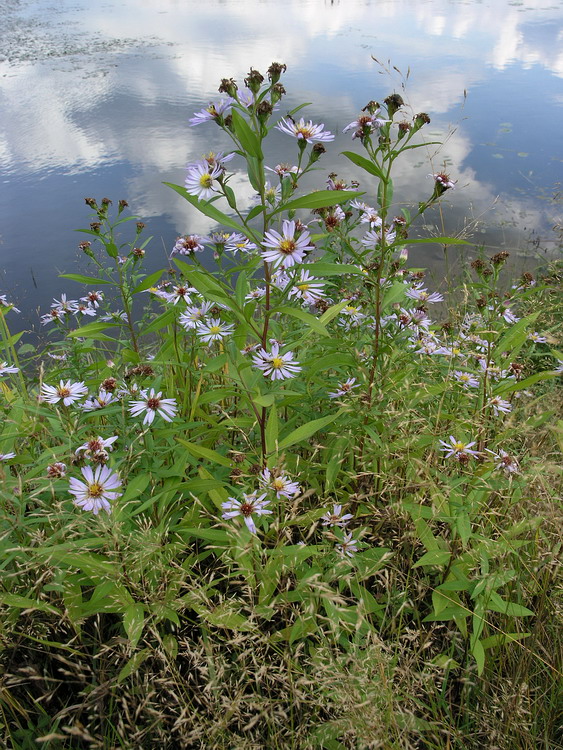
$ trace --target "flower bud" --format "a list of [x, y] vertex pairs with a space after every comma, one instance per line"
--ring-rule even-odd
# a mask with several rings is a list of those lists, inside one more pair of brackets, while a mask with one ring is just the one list
[[118, 203], [118, 213], [120, 213], [129, 205], [127, 201], [123, 199], [120, 199]]
[[416, 133], [423, 125], [430, 123], [430, 117], [425, 113], [420, 113], [414, 116], [414, 122], [413, 126]]
[[233, 78], [227, 79], [228, 78], [223, 78], [218, 89], [219, 93], [224, 93], [231, 97], [235, 98], [238, 88], [236, 83]]
[[258, 71], [251, 68], [249, 74], [244, 80], [247, 87], [255, 94], [259, 92], [261, 84], [264, 80], [264, 76]]
[[311, 151], [309, 162], [311, 164], [317, 161], [326, 151], [325, 146], [321, 143], [315, 143]]
[[506, 251], [502, 251], [492, 256], [491, 260], [492, 264], [496, 266], [503, 265], [504, 263], [511, 254]]
[[399, 94], [393, 94], [384, 99], [384, 103], [386, 104], [389, 117], [392, 118], [399, 108], [403, 106], [404, 102], [402, 98]]
[[140, 221], [136, 223], [136, 229], [138, 234], [140, 234], [142, 232], [146, 225], [142, 222]]
[[267, 122], [273, 110], [272, 104], [264, 99], [258, 106], [256, 110], [256, 113], [260, 122], [264, 124]]
[[378, 102], [371, 100], [366, 106], [362, 108], [362, 111], [367, 111], [372, 115], [376, 114], [379, 110], [380, 109], [380, 105]]
[[287, 69], [287, 65], [273, 62], [268, 69], [268, 78], [272, 84], [276, 84], [283, 73], [285, 73]]
[[85, 198], [85, 203], [91, 208], [98, 211], [98, 207], [96, 202], [94, 198]]
[[276, 83], [271, 90], [271, 99], [273, 106], [280, 100], [282, 96], [286, 94], [286, 90], [282, 84]]

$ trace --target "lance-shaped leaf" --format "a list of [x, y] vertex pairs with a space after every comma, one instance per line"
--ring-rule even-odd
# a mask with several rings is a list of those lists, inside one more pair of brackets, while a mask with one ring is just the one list
[[316, 209], [339, 204], [358, 197], [364, 194], [363, 192], [338, 190], [319, 190], [306, 195], [284, 204], [279, 205], [273, 210], [272, 215], [282, 211], [287, 211], [301, 209]]
[[195, 196], [188, 193], [186, 188], [172, 183], [164, 182], [164, 184], [171, 188], [185, 199], [202, 213], [222, 225], [229, 227], [235, 231], [242, 233], [255, 242], [260, 242], [259, 238], [253, 233], [251, 229], [240, 224], [223, 212], [218, 209], [210, 202], [200, 200]]
[[283, 450], [290, 446], [307, 439], [324, 427], [334, 421], [340, 413], [340, 411], [329, 416], [313, 420], [295, 429], [278, 443], [279, 450]]
[[376, 164], [364, 157], [354, 152], [346, 151], [341, 153], [355, 164], [369, 173], [386, 182], [387, 178], [384, 173]]
[[234, 108], [232, 111], [232, 123], [237, 137], [246, 152], [256, 159], [263, 160], [263, 155], [259, 138], [252, 130], [244, 118]]

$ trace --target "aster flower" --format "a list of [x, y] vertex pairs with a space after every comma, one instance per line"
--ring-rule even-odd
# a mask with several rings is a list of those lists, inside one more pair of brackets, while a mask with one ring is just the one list
[[387, 246], [393, 243], [396, 237], [396, 231], [388, 227], [384, 229], [382, 225], [370, 231], [365, 234], [361, 241], [363, 245], [369, 248], [373, 248], [379, 245], [384, 241]]
[[547, 341], [546, 337], [541, 335], [537, 332], [534, 331], [528, 335], [528, 339], [535, 343], [546, 343]]
[[332, 514], [330, 511], [321, 517], [322, 525], [334, 527], [335, 526], [342, 527], [346, 526], [353, 517], [353, 515], [349, 513], [342, 515], [342, 504], [334, 504]]
[[508, 413], [512, 411], [512, 406], [507, 400], [503, 400], [500, 396], [493, 396], [486, 405], [493, 409], [493, 413], [498, 416], [500, 412], [501, 413]]
[[427, 175], [433, 178], [435, 182], [435, 194], [439, 196], [443, 194], [447, 189], [455, 189], [455, 182], [450, 179], [449, 175], [443, 172], [434, 174]]
[[43, 400], [51, 404], [56, 404], [61, 400], [65, 406], [71, 405], [87, 394], [88, 389], [82, 381], [72, 384], [70, 380], [65, 381], [61, 380], [58, 386], [50, 386], [43, 383], [40, 393]]
[[423, 303], [436, 303], [444, 301], [444, 296], [437, 292], [429, 294], [427, 290], [420, 284], [416, 284], [406, 291], [405, 296]]
[[313, 304], [324, 297], [324, 283], [319, 281], [303, 268], [300, 273], [299, 279], [294, 279], [293, 284], [289, 292], [289, 297], [297, 297], [307, 304]]
[[16, 457], [16, 453], [14, 452], [10, 452], [6, 453], [0, 453], [0, 461], [7, 461], [11, 459]]
[[271, 352], [267, 352], [263, 347], [258, 352], [253, 358], [253, 366], [262, 370], [264, 376], [270, 376], [272, 381], [277, 379], [281, 380], [294, 377], [302, 369], [297, 362], [293, 361], [293, 352], [288, 352], [282, 355], [279, 352], [279, 344], [273, 340], [271, 343]]
[[265, 489], [270, 489], [274, 491], [278, 499], [285, 497], [290, 499], [300, 493], [300, 487], [298, 482], [294, 482], [284, 475], [274, 475], [268, 468], [264, 468], [258, 477], [259, 483]]
[[171, 292], [166, 293], [166, 297], [167, 301], [172, 303], [175, 305], [181, 299], [186, 303], [191, 302], [191, 293], [197, 293], [197, 290], [184, 284], [180, 284], [173, 287]]
[[225, 246], [225, 250], [236, 254], [237, 252], [248, 253], [257, 249], [256, 244], [251, 242], [248, 238], [240, 234], [232, 234]]
[[476, 441], [466, 443], [456, 440], [453, 436], [449, 436], [450, 443], [440, 440], [441, 447], [440, 450], [445, 451], [445, 458], [453, 457], [459, 460], [463, 459], [460, 457], [475, 456], [479, 455], [479, 452], [471, 449], [476, 443]]
[[84, 303], [79, 302], [76, 307], [75, 314], [85, 315], [91, 317], [96, 316], [96, 308], [93, 307]]
[[325, 124], [315, 124], [311, 121], [307, 122], [302, 118], [297, 122], [290, 118], [282, 118], [275, 127], [282, 132], [297, 138], [299, 140], [303, 140], [308, 143], [319, 142], [328, 142], [334, 140], [335, 136], [328, 131], [323, 130]]
[[205, 108], [199, 112], [195, 113], [194, 115], [189, 121], [190, 126], [194, 126], [211, 121], [222, 121], [222, 118], [230, 113], [234, 101], [231, 97], [227, 97], [225, 100], [221, 99], [217, 102], [212, 102]]
[[209, 200], [218, 192], [217, 181], [222, 175], [223, 171], [217, 167], [210, 170], [208, 164], [199, 162], [188, 169], [185, 181], [185, 185], [187, 192], [191, 195], [197, 196], [201, 200]]
[[563, 374], [563, 360], [559, 359], [558, 360], [558, 364], [554, 371], [555, 373], [559, 374]]
[[66, 294], [62, 293], [60, 301], [54, 298], [51, 308], [56, 309], [61, 313], [67, 315], [76, 312], [77, 306], [77, 300], [67, 300]]
[[416, 329], [422, 328], [427, 331], [432, 322], [427, 316], [424, 310], [414, 309], [416, 310], [407, 310], [402, 307], [399, 313], [399, 322], [402, 327], [412, 327]]
[[92, 455], [107, 450], [105, 449], [113, 450], [113, 444], [118, 438], [118, 436], [113, 436], [104, 440], [101, 436], [91, 439], [76, 449], [75, 454], [79, 455], [82, 450], [85, 456]]
[[358, 552], [358, 540], [353, 538], [352, 532], [348, 533], [345, 533], [343, 537], [343, 541], [339, 544], [336, 545], [336, 550], [342, 557], [346, 557], [353, 558], [354, 554]]
[[514, 313], [508, 306], [504, 306], [504, 308], [501, 313], [505, 321], [510, 324], [518, 322], [520, 318], [514, 314]]
[[365, 114], [361, 115], [354, 121], [345, 127], [342, 132], [345, 133], [351, 130], [355, 130], [351, 139], [362, 138], [369, 135], [380, 128], [389, 121], [377, 117], [380, 111], [378, 108], [373, 114]]
[[347, 327], [351, 325], [357, 325], [366, 318], [365, 314], [361, 312], [361, 308], [350, 304], [344, 307], [341, 312], [341, 316], [345, 316], [338, 319], [342, 326], [343, 325]]
[[266, 170], [273, 172], [278, 175], [281, 179], [285, 176], [292, 174], [298, 175], [303, 171], [298, 167], [283, 163], [275, 166], [275, 168], [265, 167]]
[[479, 387], [479, 380], [473, 375], [467, 372], [456, 370], [453, 372], [453, 376], [456, 380], [459, 383], [466, 389], [471, 388], [475, 388]]
[[143, 424], [152, 424], [156, 414], [162, 416], [165, 421], [170, 422], [175, 417], [177, 410], [176, 399], [171, 399], [161, 398], [161, 392], [155, 394], [154, 388], [151, 388], [150, 393], [146, 390], [141, 391], [142, 399], [130, 402], [129, 412], [134, 417], [138, 416], [145, 412]]
[[[279, 184], [274, 186], [268, 181], [266, 181], [264, 187], [264, 196], [265, 202], [272, 206], [276, 206], [281, 199], [282, 194], [281, 191], [281, 187]], [[261, 197], [260, 193], [255, 193], [252, 198], [252, 204], [257, 205], [261, 204]]]
[[85, 482], [72, 477], [69, 482], [69, 492], [75, 496], [74, 504], [84, 510], [91, 511], [96, 515], [103, 509], [108, 513], [112, 513], [109, 501], [117, 499], [123, 493], [115, 492], [122, 485], [118, 475], [105, 466], [99, 466], [94, 469], [88, 466], [81, 469]]
[[3, 295], [0, 295], [0, 307], [4, 307], [9, 308], [13, 311], [17, 313], [21, 313], [21, 310], [16, 307], [10, 302], [7, 300], [7, 296], [5, 294], [1, 294]]
[[240, 103], [247, 108], [249, 108], [253, 106], [255, 102], [255, 96], [253, 92], [247, 87], [242, 87], [237, 90], [237, 96]]
[[355, 383], [356, 379], [354, 378], [350, 378], [343, 382], [339, 382], [338, 385], [337, 390], [333, 392], [329, 392], [328, 394], [330, 398], [337, 398], [343, 396], [348, 395], [353, 388], [359, 387], [360, 383]]
[[213, 302], [205, 301], [199, 306], [187, 306], [185, 311], [180, 315], [179, 320], [180, 324], [187, 330], [193, 329], [197, 328], [198, 324], [207, 314], [213, 306]]
[[0, 377], [7, 373], [15, 373], [19, 372], [19, 368], [18, 367], [10, 366], [5, 360], [4, 362], [0, 362]]
[[496, 453], [488, 449], [486, 449], [494, 459], [496, 463], [495, 465], [495, 469], [504, 471], [505, 475], [509, 476], [520, 473], [520, 467], [517, 459], [501, 449]]
[[291, 277], [285, 270], [282, 266], [274, 272], [271, 277], [271, 281], [272, 285], [279, 289], [284, 290], [291, 281]]
[[233, 333], [234, 329], [234, 324], [230, 324], [222, 323], [219, 319], [213, 318], [207, 323], [199, 322], [197, 325], [196, 332], [203, 342], [208, 343], [215, 341], [220, 341], [227, 336]]
[[255, 301], [260, 300], [264, 298], [266, 294], [266, 288], [258, 288], [251, 291], [245, 296], [245, 300], [250, 301]]
[[80, 301], [85, 302], [91, 306], [97, 308], [104, 297], [103, 293], [99, 291], [89, 291], [85, 297], [80, 298]]
[[234, 152], [227, 154], [223, 152], [216, 152], [211, 151], [206, 154], [203, 154], [201, 159], [187, 164], [185, 168], [189, 169], [197, 165], [206, 163], [211, 170], [216, 167], [223, 171], [226, 171], [225, 164], [233, 159], [235, 155]]
[[57, 308], [52, 308], [49, 313], [42, 315], [40, 318], [42, 325], [45, 325], [52, 322], [57, 321], [61, 321], [64, 316], [62, 312]]
[[242, 516], [247, 527], [251, 533], [256, 534], [257, 530], [252, 515], [254, 514], [259, 516], [271, 514], [273, 511], [266, 508], [270, 501], [265, 499], [266, 492], [258, 497], [256, 492], [249, 494], [243, 493], [243, 502], [235, 498], [231, 497], [221, 505], [224, 511], [222, 515], [223, 519], [230, 519], [238, 516]]
[[177, 238], [176, 242], [172, 251], [171, 255], [177, 254], [184, 255], [191, 255], [197, 252], [203, 252], [205, 248], [204, 244], [204, 238], [198, 235], [185, 235]]
[[82, 406], [82, 409], [87, 412], [98, 410], [103, 408], [113, 402], [117, 401], [116, 395], [104, 389], [100, 389], [99, 393], [88, 397]]
[[265, 238], [263, 244], [267, 249], [260, 254], [265, 261], [273, 263], [275, 267], [287, 268], [292, 266], [297, 263], [301, 263], [306, 254], [315, 248], [309, 244], [310, 234], [308, 230], [303, 230], [300, 236], [296, 238], [296, 225], [295, 221], [284, 220], [282, 224], [282, 235], [273, 229], [265, 233]]
[[48, 465], [46, 471], [48, 479], [55, 479], [62, 478], [66, 476], [66, 471], [67, 467], [65, 463], [61, 462], [55, 462], [55, 463]]

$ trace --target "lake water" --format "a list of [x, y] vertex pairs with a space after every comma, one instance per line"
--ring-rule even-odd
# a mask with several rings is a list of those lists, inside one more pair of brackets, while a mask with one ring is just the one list
[[[18, 324], [38, 329], [37, 308], [45, 313], [53, 297], [66, 290], [76, 297], [81, 288], [57, 277], [57, 273], [88, 270], [77, 246], [81, 237], [72, 230], [87, 226], [91, 218], [83, 197], [127, 198], [132, 211], [143, 218], [154, 238], [148, 253], [150, 270], [165, 266], [177, 234], [209, 232], [214, 225], [161, 183], [183, 183], [185, 162], [229, 145], [215, 125], [188, 126], [189, 117], [217, 96], [217, 85], [223, 76], [241, 81], [251, 66], [264, 71], [273, 60], [288, 64], [282, 112], [304, 101], [313, 103], [304, 113], [338, 135], [321, 162], [317, 186], [322, 187], [330, 170], [344, 177], [359, 176], [339, 152], [361, 147], [341, 131], [368, 101], [399, 91], [415, 112], [425, 111], [433, 118], [424, 135], [446, 141], [440, 151], [420, 149], [396, 173], [395, 195], [408, 204], [427, 197], [432, 187], [427, 175], [444, 167], [458, 183], [444, 204], [443, 220], [435, 213], [427, 232], [467, 233], [474, 244], [510, 250], [519, 267], [534, 265], [555, 247], [553, 227], [561, 223], [562, 110], [563, 106], [563, 0], [247, 0], [55, 0], [0, 0], [1, 37], [0, 42], [0, 290], [23, 311]], [[294, 159], [295, 141], [276, 131], [268, 155], [270, 165]], [[437, 277], [443, 270], [440, 249], [410, 252], [414, 265], [428, 265]], [[248, 202], [252, 195], [241, 168], [237, 187]]]

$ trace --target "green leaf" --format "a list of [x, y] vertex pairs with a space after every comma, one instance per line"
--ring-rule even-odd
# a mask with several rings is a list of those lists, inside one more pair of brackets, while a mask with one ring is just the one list
[[135, 649], [141, 637], [145, 622], [144, 613], [144, 606], [141, 604], [133, 604], [126, 607], [123, 617], [124, 628], [127, 634], [132, 649]]
[[266, 440], [266, 448], [268, 453], [272, 454], [277, 452], [278, 434], [278, 420], [276, 408], [274, 404], [270, 409], [266, 426], [265, 434]]
[[105, 280], [95, 277], [91, 277], [86, 275], [70, 273], [71, 274], [59, 274], [59, 277], [72, 280], [89, 285], [93, 286], [102, 284], [107, 285], [112, 283], [111, 281]]
[[219, 210], [210, 202], [200, 200], [195, 196], [189, 194], [185, 188], [165, 181], [164, 184], [171, 188], [185, 199], [202, 213], [217, 222], [234, 230], [242, 233], [255, 242], [259, 242], [259, 238], [248, 228], [240, 224], [226, 214]]
[[263, 160], [263, 155], [259, 138], [252, 130], [246, 121], [235, 108], [231, 113], [233, 126], [235, 133], [246, 153], [259, 160]]
[[101, 332], [113, 327], [117, 327], [109, 322], [94, 322], [68, 332], [68, 337], [73, 338], [79, 337], [82, 338], [94, 338]]
[[176, 316], [176, 312], [174, 309], [170, 309], [159, 315], [145, 327], [143, 328], [142, 333], [145, 334], [152, 333], [160, 330], [170, 324], [175, 320]]
[[330, 190], [319, 190], [294, 200], [276, 207], [272, 213], [273, 215], [281, 211], [288, 211], [300, 209], [313, 209], [336, 205], [358, 197], [365, 193], [354, 191]]
[[279, 442], [279, 450], [283, 450], [290, 446], [307, 439], [324, 427], [334, 421], [340, 413], [340, 411], [335, 414], [318, 419], [313, 420], [295, 429]]
[[150, 474], [142, 474], [135, 477], [129, 482], [128, 482], [126, 490], [119, 502], [120, 506], [142, 494], [148, 485], [151, 479]]
[[501, 384], [494, 388], [494, 394], [497, 395], [526, 389], [538, 382], [556, 377], [559, 377], [557, 372], [549, 370], [547, 371], [543, 371], [530, 376], [521, 381]]
[[288, 306], [284, 306], [277, 308], [275, 308], [273, 312], [288, 315], [296, 318], [304, 322], [313, 330], [317, 333], [323, 336], [330, 336], [329, 332], [319, 319], [307, 312], [301, 308], [296, 308]]
[[120, 683], [132, 674], [137, 671], [142, 664], [151, 654], [151, 649], [147, 648], [135, 653], [133, 656], [120, 671], [117, 678], [117, 682]]
[[530, 636], [531, 632], [519, 632], [517, 633], [498, 633], [482, 640], [481, 643], [485, 650], [499, 646], [503, 646], [509, 643], [517, 641]]
[[355, 164], [369, 173], [377, 177], [385, 182], [387, 178], [383, 171], [374, 163], [366, 158], [354, 152], [348, 151], [340, 152]]
[[447, 563], [451, 556], [450, 552], [439, 550], [431, 550], [424, 554], [413, 566], [413, 568], [429, 565], [443, 565]]
[[477, 671], [479, 676], [481, 676], [483, 672], [485, 663], [485, 652], [482, 644], [480, 640], [476, 640], [473, 644], [472, 649], [472, 653], [475, 659], [477, 666]]
[[186, 447], [191, 455], [197, 458], [201, 458], [212, 462], [230, 468], [232, 464], [231, 460], [215, 451], [198, 444], [187, 441], [181, 438], [176, 438], [176, 440]]
[[152, 287], [160, 278], [163, 272], [162, 270], [159, 270], [145, 278], [139, 285], [132, 290], [131, 294], [136, 294]]
[[362, 274], [362, 269], [355, 265], [351, 264], [340, 264], [321, 261], [310, 263], [306, 265], [307, 270], [314, 276], [327, 276], [325, 277], [352, 274]]
[[3, 605], [17, 608], [44, 611], [55, 615], [60, 616], [60, 612], [54, 607], [45, 602], [14, 594], [5, 592], [6, 593], [0, 593], [0, 604]]
[[[521, 347], [527, 338], [527, 328], [540, 316], [540, 310], [521, 319], [510, 327], [508, 331], [502, 336], [495, 347], [493, 354], [495, 361], [499, 361], [501, 358], [509, 361], [513, 358], [515, 350]], [[501, 356], [506, 352], [506, 357]]]

